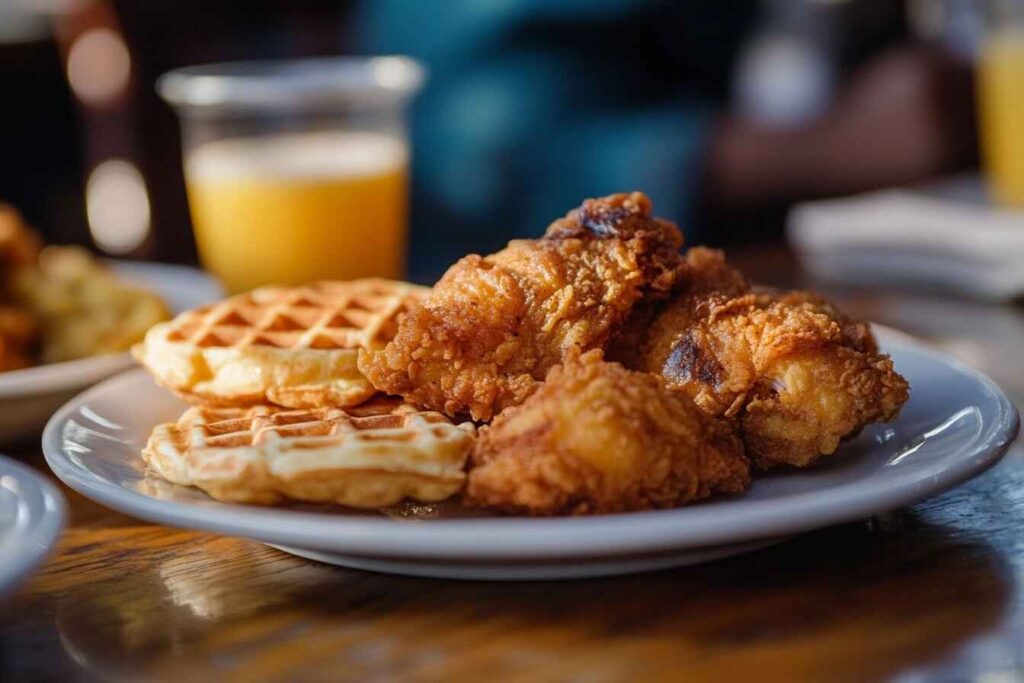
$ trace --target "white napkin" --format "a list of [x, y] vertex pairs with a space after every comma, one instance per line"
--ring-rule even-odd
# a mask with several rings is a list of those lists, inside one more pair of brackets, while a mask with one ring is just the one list
[[988, 299], [1005, 300], [1024, 293], [1024, 213], [995, 208], [981, 200], [980, 180], [969, 177], [924, 190], [886, 190], [852, 197], [801, 203], [790, 210], [786, 234], [805, 268], [817, 277], [865, 285], [905, 286], [960, 293]]

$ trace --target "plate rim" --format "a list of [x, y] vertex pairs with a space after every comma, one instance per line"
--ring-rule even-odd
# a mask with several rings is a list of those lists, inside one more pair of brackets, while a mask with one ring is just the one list
[[37, 515], [22, 539], [19, 555], [7, 565], [0, 563], [0, 596], [13, 592], [39, 567], [54, 550], [67, 521], [67, 504], [58, 487], [41, 473], [32, 468], [9, 457], [0, 455], [0, 475], [8, 476], [13, 472], [19, 484], [31, 487], [29, 495], [37, 497], [37, 503], [42, 506], [43, 513]]
[[[754, 540], [763, 537], [793, 534], [860, 519], [916, 502], [962, 483], [997, 463], [1013, 443], [1021, 426], [1018, 411], [994, 381], [953, 356], [907, 334], [875, 324], [884, 347], [903, 346], [970, 377], [995, 400], [996, 416], [972, 447], [971, 456], [963, 456], [939, 473], [923, 479], [920, 473], [893, 473], [891, 485], [881, 490], [817, 490], [795, 494], [781, 499], [760, 501], [758, 517], [772, 519], [771, 525], [744, 524], [713, 519], [706, 527], [683, 523], [682, 517], [699, 507], [583, 517], [536, 518], [506, 517], [396, 522], [388, 517], [343, 517], [329, 513], [225, 504], [217, 509], [157, 499], [121, 486], [72, 465], [60, 447], [60, 429], [70, 415], [93, 394], [103, 392], [109, 384], [145, 373], [140, 369], [126, 371], [88, 390], [65, 404], [51, 418], [43, 432], [42, 445], [47, 464], [66, 485], [111, 508], [155, 523], [253, 538], [265, 542], [318, 550], [393, 557], [484, 558], [601, 557], [661, 549], [684, 549]], [[604, 544], [595, 549], [594, 533], [599, 533]], [[443, 534], [444, 548], [435, 545], [438, 534]], [[423, 534], [422, 524], [430, 524], [431, 533]], [[819, 500], [827, 494], [828, 506]]]
[[68, 390], [107, 378], [112, 374], [130, 369], [134, 363], [129, 352], [121, 352], [46, 364], [0, 373], [0, 399], [31, 396], [59, 391]]

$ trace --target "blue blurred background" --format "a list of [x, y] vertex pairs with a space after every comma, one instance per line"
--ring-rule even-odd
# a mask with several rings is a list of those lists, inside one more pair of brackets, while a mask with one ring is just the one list
[[5, 94], [0, 131], [0, 199], [17, 205], [50, 241], [96, 245], [97, 227], [88, 220], [88, 178], [112, 158], [131, 166], [149, 204], [148, 221], [136, 239], [117, 241], [121, 255], [181, 262], [196, 260], [183, 187], [176, 117], [154, 92], [155, 77], [173, 67], [216, 61], [317, 55], [403, 53], [423, 61], [431, 72], [428, 86], [415, 104], [412, 121], [414, 152], [411, 276], [428, 283], [465, 252], [494, 251], [512, 237], [534, 235], [585, 197], [638, 188], [652, 195], [657, 212], [678, 221], [690, 242], [728, 245], [780, 240], [786, 210], [795, 202], [925, 181], [977, 165], [971, 68], [982, 28], [977, 3], [966, 0], [721, 0], [713, 3], [658, 0], [509, 0], [219, 1], [6, 0], [0, 3], [0, 87]]

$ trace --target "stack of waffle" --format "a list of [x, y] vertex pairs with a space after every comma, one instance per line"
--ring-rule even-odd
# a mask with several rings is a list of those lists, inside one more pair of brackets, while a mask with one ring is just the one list
[[156, 426], [142, 455], [156, 474], [176, 484], [196, 486], [218, 500], [266, 504], [288, 501], [331, 502], [359, 508], [380, 508], [408, 498], [431, 503], [451, 496], [464, 485], [463, 464], [475, 438], [472, 425], [457, 426], [438, 412], [422, 411], [398, 399], [378, 395], [356, 366], [359, 348], [380, 348], [394, 336], [399, 316], [429, 290], [409, 284], [376, 279], [347, 282], [318, 282], [303, 286], [262, 288], [184, 313], [173, 320], [154, 326], [133, 352], [159, 383], [193, 405], [175, 422]]

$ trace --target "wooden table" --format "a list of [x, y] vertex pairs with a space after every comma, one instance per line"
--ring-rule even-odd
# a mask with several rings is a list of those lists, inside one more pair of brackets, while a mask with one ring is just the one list
[[[812, 533], [770, 549], [706, 565], [622, 578], [555, 583], [468, 583], [405, 578], [341, 569], [298, 559], [251, 541], [153, 526], [107, 510], [65, 489], [72, 520], [54, 556], [17, 594], [0, 604], [0, 679], [129, 679], [195, 680], [198, 674], [232, 680], [411, 679], [564, 679], [584, 681], [671, 679], [850, 680], [899, 677], [903, 680], [1024, 680], [1024, 452], [1017, 446], [998, 467], [966, 485], [930, 501], [871, 520]], [[1024, 312], [1015, 308], [888, 293], [830, 290], [851, 311], [928, 338], [990, 373], [1020, 402], [1024, 397]], [[743, 260], [760, 281], [782, 283], [794, 276], [785, 253], [761, 251]], [[26, 453], [24, 459], [45, 470], [39, 454]]]

